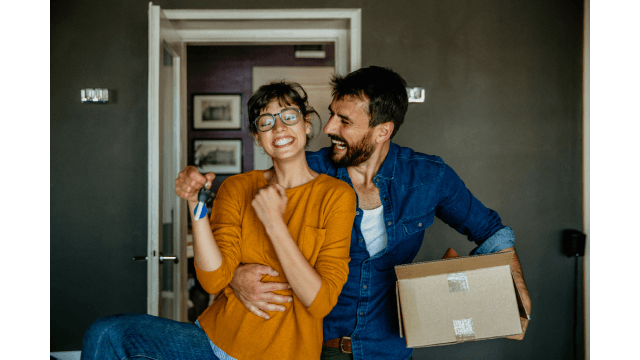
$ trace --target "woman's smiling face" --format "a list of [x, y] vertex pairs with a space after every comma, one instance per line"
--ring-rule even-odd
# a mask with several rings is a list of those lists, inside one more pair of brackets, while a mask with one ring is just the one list
[[[272, 100], [261, 110], [260, 115], [265, 114], [275, 115], [275, 122], [271, 130], [265, 131], [258, 131], [255, 135], [259, 145], [263, 147], [266, 153], [275, 161], [280, 160], [291, 159], [297, 156], [305, 156], [306, 135], [311, 132], [311, 127], [308, 118], [299, 120], [296, 124], [291, 125], [287, 125], [282, 121], [280, 113], [284, 110], [292, 108], [300, 110], [295, 104], [287, 105], [284, 101]], [[297, 116], [303, 116], [299, 112]]]

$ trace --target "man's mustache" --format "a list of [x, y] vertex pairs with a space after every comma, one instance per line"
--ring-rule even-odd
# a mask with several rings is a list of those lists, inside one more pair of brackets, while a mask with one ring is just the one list
[[328, 135], [331, 140], [335, 140], [343, 143], [348, 146], [348, 145], [347, 141], [340, 137], [336, 135]]

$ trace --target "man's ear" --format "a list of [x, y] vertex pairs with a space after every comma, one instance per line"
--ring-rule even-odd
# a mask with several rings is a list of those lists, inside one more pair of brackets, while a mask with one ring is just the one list
[[390, 139], [393, 132], [394, 126], [393, 122], [389, 121], [384, 123], [377, 126], [376, 142], [380, 143], [384, 143], [386, 141]]

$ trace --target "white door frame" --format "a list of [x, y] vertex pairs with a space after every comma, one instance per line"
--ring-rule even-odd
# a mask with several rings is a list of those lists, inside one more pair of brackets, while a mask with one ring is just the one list
[[[335, 58], [336, 74], [344, 75], [361, 67], [361, 9], [294, 9], [210, 10], [162, 10], [182, 39], [182, 57], [180, 76], [180, 91], [174, 93], [174, 104], [179, 104], [180, 116], [175, 117], [174, 129], [180, 129], [180, 143], [176, 150], [182, 164], [186, 164], [186, 131], [187, 126], [186, 91], [186, 45], [191, 44], [209, 45], [224, 44], [239, 44], [243, 45], [330, 42], [335, 43]], [[186, 265], [187, 211], [185, 206], [178, 206], [176, 217], [180, 228], [174, 230], [180, 234], [179, 258], [183, 288], [180, 303], [185, 304], [188, 297], [186, 286]], [[152, 171], [153, 161], [161, 151], [159, 141], [149, 126], [149, 171]], [[159, 279], [158, 267], [150, 267], [147, 280], [153, 283], [147, 285], [149, 290]], [[160, 194], [150, 190], [158, 187], [149, 179], [149, 204], [159, 203]], [[148, 242], [153, 241], [156, 230], [149, 229]], [[147, 301], [149, 307], [155, 297], [148, 291]], [[185, 308], [180, 313], [180, 321], [187, 321]], [[149, 212], [149, 224], [157, 222]], [[268, 21], [279, 26], [260, 26]], [[155, 59], [150, 59], [150, 64], [160, 62]]]
[[[173, 58], [172, 79], [173, 83], [171, 97], [173, 101], [170, 128], [172, 132], [172, 143], [179, 144], [186, 141], [186, 127], [181, 126], [187, 122], [180, 118], [184, 106], [181, 93], [184, 80], [183, 63], [179, 60], [182, 53], [181, 42], [177, 33], [171, 27], [161, 8], [149, 2], [149, 64], [148, 107], [148, 219], [147, 264], [147, 313], [156, 316], [160, 315], [160, 301], [163, 292], [160, 282], [161, 266], [159, 262], [161, 249], [160, 245], [163, 227], [172, 209], [178, 214], [185, 212], [183, 204], [175, 199], [167, 199], [160, 193], [165, 191], [161, 184], [167, 180], [171, 181], [172, 174], [166, 173], [172, 168], [182, 168], [186, 163], [186, 155], [182, 146], [174, 146], [172, 150], [170, 169], [166, 168], [163, 157], [162, 139], [166, 130], [160, 116], [162, 114], [160, 92], [162, 84], [158, 82], [165, 45]], [[178, 290], [186, 285], [186, 275], [182, 276], [186, 271], [186, 246], [182, 246], [181, 242], [177, 242], [180, 246], [174, 250], [174, 254], [163, 254], [177, 256], [180, 262], [174, 269], [172, 301], [172, 318], [179, 320], [186, 318], [187, 311], [185, 306], [188, 296]], [[180, 230], [186, 227], [186, 218], [175, 216], [172, 239], [181, 239]]]
[[[336, 51], [336, 73], [344, 75], [361, 67], [361, 9], [253, 9], [249, 10], [164, 10], [165, 14], [175, 27], [185, 43], [194, 44], [223, 44], [227, 43], [252, 44], [294, 43], [307, 42], [334, 42]], [[259, 23], [269, 21], [278, 26], [260, 27]]]

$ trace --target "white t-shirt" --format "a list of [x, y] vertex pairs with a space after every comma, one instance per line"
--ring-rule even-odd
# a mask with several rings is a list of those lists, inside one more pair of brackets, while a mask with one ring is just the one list
[[374, 256], [379, 252], [385, 250], [387, 243], [387, 236], [384, 224], [383, 207], [382, 205], [377, 208], [370, 210], [363, 210], [363, 216], [361, 224], [361, 228], [366, 246], [370, 256]]

